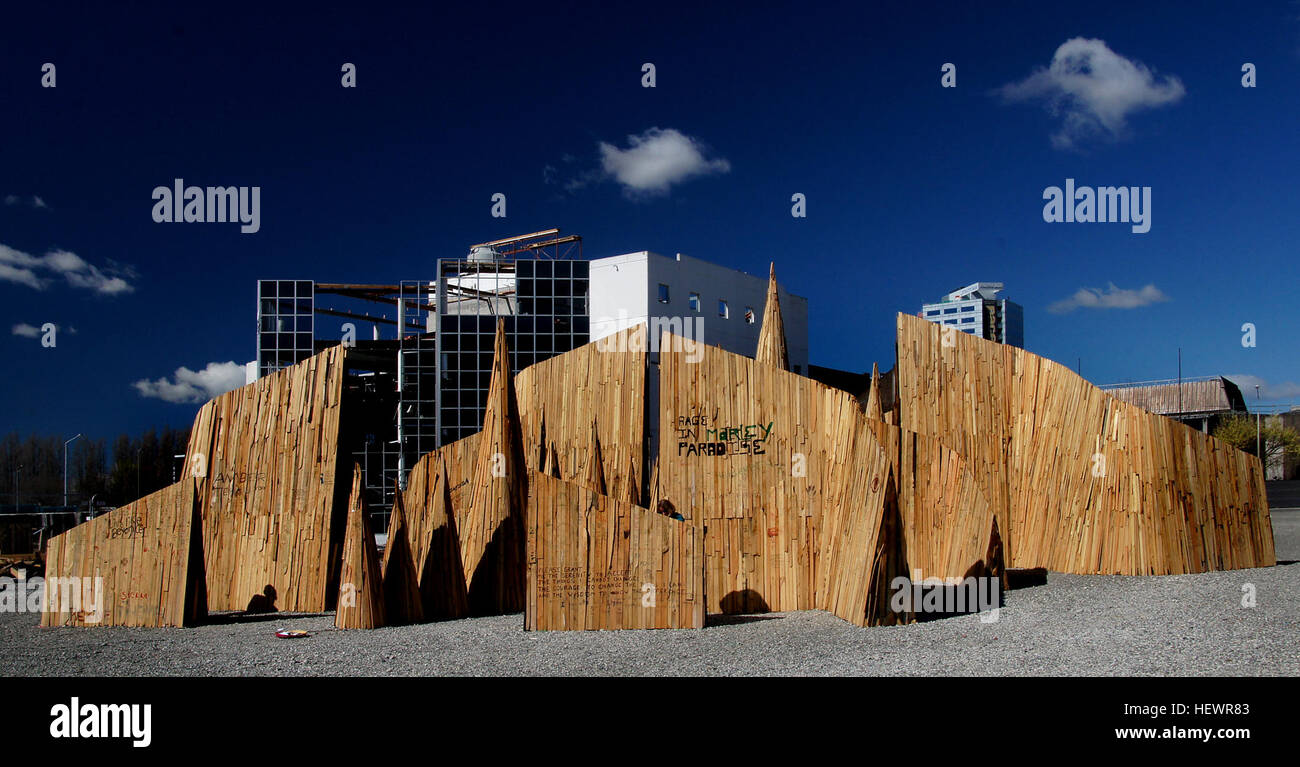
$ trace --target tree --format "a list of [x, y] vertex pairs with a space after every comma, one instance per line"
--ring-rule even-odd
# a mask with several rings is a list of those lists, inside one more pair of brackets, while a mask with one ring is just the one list
[[[1278, 416], [1270, 416], [1261, 420], [1258, 425], [1259, 442], [1262, 442], [1263, 454], [1261, 461], [1265, 467], [1282, 460], [1283, 456], [1300, 457], [1300, 434], [1295, 429], [1285, 426]], [[1253, 455], [1257, 454], [1257, 419], [1247, 416], [1233, 416], [1223, 420], [1214, 430], [1213, 436]]]

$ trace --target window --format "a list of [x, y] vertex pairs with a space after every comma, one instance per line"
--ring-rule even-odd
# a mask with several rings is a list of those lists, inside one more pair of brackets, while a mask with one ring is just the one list
[[940, 311], [936, 309], [937, 310], [930, 310], [926, 312], [926, 316], [936, 316], [940, 314]]
[[971, 305], [961, 307], [961, 312], [973, 312], [975, 306]]
[[661, 283], [658, 286], [658, 301], [665, 304], [669, 303], [669, 286]]
[[975, 318], [971, 317], [964, 317], [966, 318], [962, 318], [961, 322], [964, 324], [969, 323], [973, 323]]
[[745, 306], [745, 312], [744, 316], [747, 324], [755, 324], [755, 313], [753, 307]]
[[727, 301], [720, 299], [718, 302], [718, 311], [719, 317], [724, 318], [729, 318], [729, 311]]
[[945, 324], [948, 325], [956, 325], [957, 321], [955, 319], [951, 319], [949, 320], [945, 320]]
[[691, 310], [697, 313], [702, 312], [700, 294], [693, 292], [689, 294], [689, 305]]
[[956, 306], [951, 308], [947, 308], [943, 309], [943, 314], [947, 315], [948, 314], [953, 314], [957, 312]]

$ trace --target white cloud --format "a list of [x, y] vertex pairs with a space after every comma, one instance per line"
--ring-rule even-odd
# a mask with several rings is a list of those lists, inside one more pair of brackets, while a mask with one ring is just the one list
[[174, 403], [202, 403], [227, 392], [245, 385], [245, 364], [230, 362], [210, 362], [203, 370], [195, 371], [183, 366], [176, 370], [172, 380], [165, 376], [153, 381], [144, 379], [135, 382], [131, 385], [144, 397], [155, 398]]
[[1172, 300], [1153, 284], [1149, 284], [1139, 290], [1121, 289], [1109, 282], [1109, 287], [1105, 290], [1093, 288], [1081, 288], [1070, 297], [1056, 301], [1046, 308], [1050, 313], [1059, 314], [1068, 313], [1080, 308], [1103, 309], [1133, 309], [1160, 302]]
[[[48, 205], [40, 196], [34, 195], [31, 198], [31, 207], [37, 209], [49, 209]], [[4, 197], [4, 205], [11, 206], [21, 203], [22, 198], [15, 194], [9, 194]]]
[[629, 148], [622, 149], [605, 142], [599, 144], [603, 172], [623, 186], [625, 193], [632, 195], [665, 195], [671, 186], [694, 176], [729, 172], [730, 164], [725, 158], [709, 158], [703, 143], [674, 129], [661, 129], [653, 126], [641, 134], [628, 136]]
[[50, 281], [46, 275], [62, 276], [72, 287], [88, 289], [99, 294], [112, 295], [131, 292], [135, 289], [126, 279], [134, 277], [134, 272], [129, 268], [111, 261], [103, 269], [89, 263], [74, 253], [64, 250], [53, 250], [40, 257], [34, 256], [0, 244], [0, 281], [11, 282], [42, 290], [48, 287]]
[[1266, 400], [1272, 401], [1296, 398], [1300, 397], [1300, 383], [1290, 381], [1272, 384], [1260, 377], [1247, 374], [1231, 374], [1222, 376], [1237, 384], [1248, 404], [1257, 398], [1255, 388], [1256, 384], [1260, 386], [1258, 397], [1261, 401]]
[[1037, 70], [1024, 80], [1002, 86], [996, 91], [1007, 101], [1045, 100], [1050, 114], [1062, 117], [1063, 123], [1059, 132], [1051, 137], [1056, 148], [1070, 148], [1089, 135], [1101, 134], [1116, 138], [1122, 134], [1129, 114], [1145, 108], [1154, 108], [1178, 102], [1186, 92], [1177, 76], [1168, 76], [1160, 80], [1144, 65], [1115, 53], [1102, 40], [1077, 37], [1066, 41], [1056, 50], [1049, 68]]
[[12, 335], [29, 338], [39, 338], [42, 332], [40, 328], [26, 323], [19, 323], [12, 326]]

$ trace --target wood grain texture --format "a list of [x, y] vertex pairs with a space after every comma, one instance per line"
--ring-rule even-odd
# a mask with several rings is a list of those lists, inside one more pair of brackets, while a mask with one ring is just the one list
[[639, 503], [642, 496], [647, 352], [647, 329], [643, 323], [526, 368], [515, 376], [514, 383], [529, 468], [581, 483], [596, 475], [589, 462], [599, 442], [601, 472], [608, 494], [631, 503]]
[[783, 320], [779, 302], [779, 289], [775, 274], [774, 263], [770, 263], [769, 282], [755, 358], [757, 362], [773, 365], [783, 370], [789, 370], [789, 360]]
[[380, 559], [363, 496], [360, 464], [354, 464], [352, 488], [348, 505], [335, 624], [339, 629], [372, 629], [386, 625], [384, 595]]
[[702, 532], [691, 525], [602, 494], [576, 483], [567, 482], [533, 471], [529, 476], [527, 604], [524, 623], [528, 630], [664, 629], [703, 628], [705, 619], [704, 600]]
[[391, 625], [398, 625], [423, 622], [423, 601], [420, 589], [420, 570], [415, 559], [400, 488], [395, 488], [394, 501], [388, 528], [388, 536], [382, 559], [383, 597], [387, 622]]
[[467, 513], [473, 464], [478, 452], [479, 435], [475, 434], [423, 456], [410, 473], [403, 497], [404, 520], [412, 559], [419, 575], [418, 584], [421, 596], [422, 611], [427, 621], [461, 618], [469, 614], [466, 577], [460, 553], [460, 538], [457, 528], [457, 508], [461, 515]]
[[204, 536], [209, 607], [216, 611], [245, 609], [255, 597], [274, 594], [274, 608], [283, 611], [324, 612], [333, 602], [331, 575], [336, 576], [347, 497], [346, 475], [340, 480], [338, 436], [345, 348], [340, 345], [211, 400], [199, 409], [191, 433], [185, 468], [197, 477]]
[[487, 401], [470, 488], [470, 498], [464, 514], [456, 516], [462, 562], [466, 579], [470, 611], [477, 616], [522, 611], [524, 606], [525, 561], [524, 516], [527, 499], [527, 468], [503, 322], [498, 321], [493, 366]]
[[1009, 567], [1044, 567], [1061, 572], [1144, 575], [1188, 573], [1275, 565], [1276, 560], [1270, 519], [1259, 460], [1186, 426], [1122, 401], [1082, 379], [1066, 367], [1011, 346], [986, 341], [907, 315], [898, 315], [898, 380], [901, 427], [942, 441], [960, 454], [999, 521]]
[[47, 543], [45, 570], [45, 609], [41, 617], [41, 626], [92, 626], [172, 627], [193, 626], [206, 615], [200, 524], [193, 481], [186, 479], [51, 538]]
[[881, 619], [867, 614], [867, 598], [878, 585], [872, 566], [878, 559], [897, 570], [896, 541], [879, 537], [889, 513], [890, 455], [876, 437], [853, 396], [782, 369], [710, 346], [691, 355], [675, 350], [682, 347], [664, 339], [660, 345], [660, 439], [654, 502], [665, 498], [704, 533], [707, 611], [733, 613], [825, 608], [859, 624]]

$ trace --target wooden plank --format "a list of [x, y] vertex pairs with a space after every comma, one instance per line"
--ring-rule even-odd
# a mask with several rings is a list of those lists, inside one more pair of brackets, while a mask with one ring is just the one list
[[529, 475], [528, 522], [528, 590], [525, 626], [527, 630], [569, 630], [703, 628], [705, 615], [702, 594], [703, 556], [701, 535], [695, 527], [587, 488], [534, 471]]
[[71, 529], [47, 541], [43, 626], [193, 626], [207, 614], [201, 552], [194, 551], [200, 537], [194, 482], [186, 479]]
[[900, 313], [897, 338], [900, 424], [904, 429], [945, 443], [959, 454], [998, 521], [1008, 567], [1043, 567], [1061, 572], [1119, 574], [1177, 574], [1274, 565], [1276, 560], [1260, 461], [1183, 424], [1146, 411], [1088, 383], [1066, 367], [1014, 347], [990, 342]]

